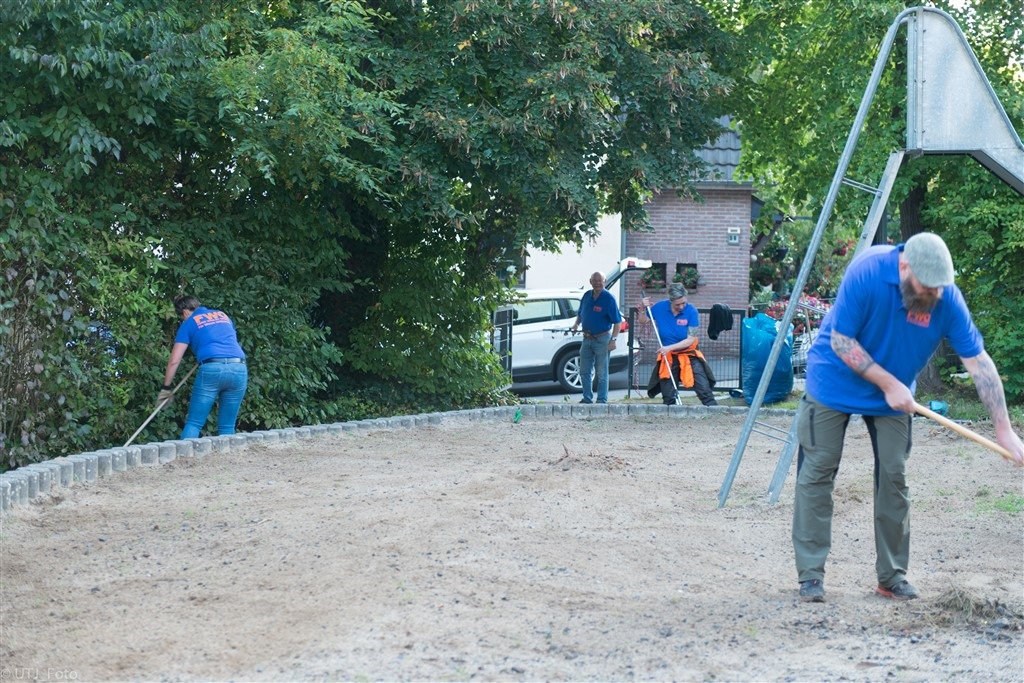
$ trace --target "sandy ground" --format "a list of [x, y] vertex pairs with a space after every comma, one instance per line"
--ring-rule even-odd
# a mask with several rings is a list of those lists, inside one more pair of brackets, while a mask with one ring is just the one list
[[[917, 421], [910, 477], [914, 502], [911, 579], [923, 593], [919, 600], [897, 604], [874, 595], [870, 447], [862, 422], [852, 423], [837, 490], [835, 536], [823, 604], [799, 603], [791, 550], [792, 472], [777, 506], [765, 496], [782, 444], [754, 433], [724, 509], [716, 501], [744, 418], [716, 415], [705, 418], [636, 418], [453, 422], [412, 430], [358, 432], [172, 462], [70, 489], [2, 516], [0, 669], [4, 680], [678, 680], [1021, 681], [1024, 676], [1024, 540], [1020, 514], [1002, 509], [1021, 499], [1023, 475], [999, 457], [926, 421]], [[790, 418], [772, 418], [771, 424], [788, 430]]]

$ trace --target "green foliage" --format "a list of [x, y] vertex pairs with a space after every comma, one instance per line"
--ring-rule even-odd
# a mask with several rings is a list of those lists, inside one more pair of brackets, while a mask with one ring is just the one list
[[696, 266], [679, 266], [675, 274], [672, 279], [673, 282], [682, 284], [688, 289], [693, 290], [704, 284], [703, 278]]
[[[745, 49], [736, 53], [729, 72], [737, 82], [728, 102], [742, 130], [744, 153], [741, 169], [767, 190], [765, 214], [818, 216], [872, 71], [881, 39], [897, 15], [909, 5], [896, 0], [866, 0], [848, 4], [811, 0], [743, 0], [729, 3], [707, 2], [706, 6]], [[1024, 321], [1016, 311], [1024, 268], [1021, 198], [966, 157], [926, 157], [909, 158], [900, 170], [888, 208], [898, 220], [900, 233], [882, 236], [898, 242], [924, 229], [943, 235], [952, 248], [960, 284], [986, 340], [986, 347], [1003, 376], [1008, 402], [1024, 402]], [[1024, 130], [1024, 52], [1020, 38], [1024, 30], [1021, 4], [981, 0], [970, 3], [931, 2], [957, 19], [1016, 130]], [[845, 176], [869, 185], [877, 185], [890, 153], [906, 145], [906, 41], [897, 39]], [[852, 250], [840, 251], [858, 236], [872, 198], [869, 194], [844, 188], [838, 197], [804, 292], [825, 298], [832, 296]], [[759, 255], [752, 269], [752, 298], [757, 288], [770, 283], [784, 293], [791, 286], [809, 244], [814, 224], [808, 221], [806, 229], [788, 222]], [[776, 247], [788, 247], [792, 263], [776, 263], [770, 258]], [[772, 225], [760, 224], [754, 234], [771, 235]]]
[[978, 492], [977, 508], [979, 512], [996, 512], [1013, 515], [1020, 514], [1024, 509], [1024, 496], [1014, 492], [1006, 492], [997, 498], [992, 497], [991, 491], [984, 489]]
[[[134, 175], [123, 160], [134, 156], [144, 161], [156, 152], [150, 137], [165, 122], [157, 115], [173, 86], [166, 73], [177, 59], [205, 43], [205, 35], [183, 37], [172, 13], [148, 14], [140, 5], [129, 11], [118, 3], [25, 2], [5, 5], [0, 16], [0, 40], [7, 51], [0, 63], [0, 80], [9, 85], [0, 122], [0, 293], [0, 403], [3, 407], [0, 467], [103, 445], [129, 432], [142, 395], [135, 377], [155, 359], [156, 349], [144, 344], [146, 326], [157, 312], [148, 285], [158, 266], [153, 240], [128, 227], [140, 218], [130, 197]], [[115, 322], [110, 340], [95, 336], [93, 322]], [[151, 403], [153, 382], [145, 382], [146, 408]]]
[[[694, 3], [650, 0], [588, 4], [513, 2], [272, 2], [200, 3], [146, 0], [25, 0], [0, 6], [0, 75], [6, 90], [0, 116], [0, 273], [0, 393], [3, 466], [122, 442], [150, 412], [176, 327], [169, 300], [183, 291], [232, 316], [250, 360], [250, 385], [240, 419], [241, 429], [283, 426], [433, 406], [448, 408], [505, 401], [504, 378], [486, 341], [491, 311], [510, 296], [494, 273], [528, 247], [583, 241], [595, 228], [600, 211], [622, 211], [627, 226], [643, 226], [642, 200], [657, 187], [684, 186], [699, 162], [692, 151], [714, 134], [729, 81], [714, 70], [728, 43], [704, 11]], [[179, 432], [185, 401], [159, 414], [140, 438], [164, 438]], [[88, 342], [94, 321], [109, 328], [112, 339]]]
[[937, 170], [936, 181], [952, 191], [945, 191], [929, 206], [926, 216], [935, 225], [941, 225], [943, 234], [953, 249], [958, 282], [972, 310], [976, 324], [984, 335], [986, 348], [999, 368], [1008, 402], [1024, 403], [1024, 323], [1017, 308], [1024, 285], [1024, 202], [1007, 186], [993, 182], [991, 174], [971, 162], [963, 160], [948, 160]]
[[646, 269], [641, 277], [640, 282], [641, 287], [648, 290], [663, 290], [666, 286], [666, 264], [653, 264], [651, 268]]

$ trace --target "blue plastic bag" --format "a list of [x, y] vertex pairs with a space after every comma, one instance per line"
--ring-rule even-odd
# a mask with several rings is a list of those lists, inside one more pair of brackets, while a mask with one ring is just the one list
[[[777, 336], [777, 321], [762, 312], [753, 317], [744, 319], [742, 323], [742, 346], [741, 370], [744, 399], [747, 405], [751, 405]], [[771, 377], [763, 402], [768, 403], [778, 402], [786, 399], [793, 389], [794, 377], [792, 362], [793, 342], [793, 325], [790, 323], [784, 344]]]

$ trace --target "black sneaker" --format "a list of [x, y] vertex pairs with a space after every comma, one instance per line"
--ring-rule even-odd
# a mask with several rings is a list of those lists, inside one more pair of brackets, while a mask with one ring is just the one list
[[822, 580], [814, 579], [801, 582], [799, 592], [800, 599], [805, 602], [825, 602], [825, 593]]
[[581, 404], [592, 404], [593, 402], [591, 400], [583, 399], [578, 402]]
[[903, 601], [918, 598], [918, 591], [907, 580], [902, 580], [887, 587], [879, 584], [876, 589], [877, 594], [890, 599]]

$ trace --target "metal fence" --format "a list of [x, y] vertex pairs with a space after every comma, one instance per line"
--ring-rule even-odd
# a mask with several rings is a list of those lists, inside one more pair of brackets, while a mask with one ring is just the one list
[[[699, 308], [698, 348], [703, 354], [717, 381], [713, 391], [718, 392], [742, 391], [741, 359], [742, 355], [742, 322], [746, 311], [732, 311], [733, 323], [732, 329], [721, 331], [713, 341], [707, 335], [711, 309]], [[641, 397], [646, 397], [647, 384], [655, 366], [658, 346], [655, 336], [652, 323], [639, 313], [641, 309], [633, 306], [629, 311], [629, 325], [628, 336], [629, 344], [628, 395], [632, 396], [632, 391], [637, 391]]]
[[512, 362], [511, 353], [512, 334], [514, 317], [514, 306], [505, 306], [496, 310], [492, 318], [493, 324], [490, 335], [491, 346], [497, 354], [502, 367], [510, 375]]

